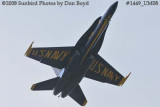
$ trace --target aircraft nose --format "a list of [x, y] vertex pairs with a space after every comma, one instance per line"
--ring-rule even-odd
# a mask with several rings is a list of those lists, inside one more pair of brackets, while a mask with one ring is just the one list
[[113, 15], [118, 5], [118, 1], [116, 1], [116, 2], [112, 4], [109, 10], [111, 10], [111, 11]]
[[118, 1], [117, 1], [111, 5], [107, 11], [105, 15], [106, 18], [108, 15], [112, 15], [110, 16], [112, 17], [118, 5]]
[[115, 8], [116, 6], [117, 8], [118, 2], [118, 1], [117, 1], [113, 4]]

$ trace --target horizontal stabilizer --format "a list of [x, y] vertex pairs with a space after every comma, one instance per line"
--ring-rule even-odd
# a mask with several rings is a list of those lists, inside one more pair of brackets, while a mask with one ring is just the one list
[[31, 90], [37, 91], [38, 90], [53, 90], [53, 89], [56, 85], [59, 79], [59, 77], [58, 77], [56, 78], [55, 78], [48, 80], [38, 83], [32, 85]]
[[68, 95], [73, 99], [79, 104], [82, 106], [85, 106], [87, 102], [87, 101], [79, 85], [77, 85], [77, 87]]

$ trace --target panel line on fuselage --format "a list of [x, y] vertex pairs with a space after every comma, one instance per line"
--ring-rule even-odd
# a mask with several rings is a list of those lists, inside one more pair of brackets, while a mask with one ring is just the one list
[[[90, 46], [87, 50], [87, 51], [82, 59], [81, 63], [79, 64], [81, 64], [89, 52], [91, 48], [94, 44], [97, 39], [100, 35], [105, 27], [105, 26], [108, 22], [108, 20], [106, 20], [105, 21], [100, 30], [93, 41], [92, 42]], [[105, 19], [108, 19], [109, 16], [110, 19], [110, 15]]]

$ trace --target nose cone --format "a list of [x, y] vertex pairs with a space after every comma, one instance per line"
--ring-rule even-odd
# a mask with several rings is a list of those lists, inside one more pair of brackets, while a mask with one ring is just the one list
[[113, 15], [118, 5], [118, 1], [115, 2], [115, 3], [110, 6], [109, 11], [110, 14]]
[[118, 1], [117, 1], [111, 5], [105, 14], [105, 18], [106, 17], [109, 15], [112, 17], [118, 5]]
[[116, 9], [118, 5], [118, 1], [117, 1], [111, 5], [110, 8], [116, 10]]
[[117, 8], [118, 2], [117, 0], [113, 5], [113, 6]]

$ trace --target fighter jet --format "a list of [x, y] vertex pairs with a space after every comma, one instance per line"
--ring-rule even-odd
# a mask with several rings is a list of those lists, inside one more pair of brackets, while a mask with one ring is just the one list
[[87, 102], [86, 98], [83, 93], [81, 89], [79, 84], [84, 77], [92, 79], [100, 82], [107, 83], [119, 86], [122, 86], [130, 74], [128, 76], [124, 77], [98, 54], [99, 51], [102, 45], [104, 39], [105, 33], [109, 25], [109, 23], [117, 7], [118, 3], [118, 1], [117, 1], [109, 7], [109, 9], [105, 12], [103, 16], [98, 17], [91, 26], [83, 35], [78, 41], [75, 46], [65, 47], [37, 47], [32, 48], [33, 41], [25, 54], [27, 57], [40, 61], [40, 63], [46, 64], [52, 67], [56, 73], [57, 77], [41, 82], [32, 85], [31, 90], [35, 91], [40, 90], [53, 90], [53, 94], [61, 96], [63, 98], [67, 96], [68, 95], [73, 99], [79, 104], [82, 106], [85, 106]]

